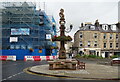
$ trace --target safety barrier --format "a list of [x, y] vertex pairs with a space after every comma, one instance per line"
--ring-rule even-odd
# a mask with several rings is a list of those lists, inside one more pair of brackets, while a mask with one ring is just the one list
[[24, 56], [24, 61], [30, 61], [28, 60], [33, 61], [34, 61], [34, 60], [33, 56]]
[[12, 56], [0, 56], [0, 60], [7, 61], [7, 60], [16, 61], [16, 56], [12, 55], [14, 56], [10, 55]]
[[28, 60], [33, 61], [40, 61], [44, 60], [49, 61], [50, 60], [57, 59], [57, 56], [24, 56], [24, 61], [30, 61]]
[[33, 56], [34, 61], [41, 61], [41, 60], [40, 56]]

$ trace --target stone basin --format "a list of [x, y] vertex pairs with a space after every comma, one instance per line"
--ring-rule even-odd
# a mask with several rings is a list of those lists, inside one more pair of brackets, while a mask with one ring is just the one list
[[54, 60], [48, 61], [49, 65], [49, 69], [51, 70], [56, 69], [69, 69], [76, 70], [77, 66], [76, 68], [77, 62], [77, 60], [73, 59], [58, 59]]

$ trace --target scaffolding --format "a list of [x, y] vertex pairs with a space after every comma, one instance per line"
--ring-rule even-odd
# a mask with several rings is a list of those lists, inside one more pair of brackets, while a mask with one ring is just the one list
[[[52, 22], [49, 18], [44, 11], [38, 10], [36, 10], [36, 4], [34, 4], [31, 2], [6, 2], [2, 4], [4, 8], [2, 11], [2, 39], [3, 43], [2, 45], [3, 49], [27, 49], [31, 48], [36, 49], [43, 47], [41, 48], [50, 48], [53, 44], [54, 43], [49, 40], [46, 40], [46, 34], [51, 34], [52, 36], [56, 35], [56, 32], [54, 28], [53, 30]], [[19, 33], [14, 34], [10, 32], [19, 31], [19, 29], [22, 29], [22, 31], [27, 31], [30, 33], [26, 33], [27, 35]], [[18, 38], [17, 42], [10, 42], [10, 37], [17, 37], [16, 39]]]

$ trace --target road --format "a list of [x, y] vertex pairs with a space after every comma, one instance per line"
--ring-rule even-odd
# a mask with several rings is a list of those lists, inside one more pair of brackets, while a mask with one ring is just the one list
[[62, 80], [63, 78], [50, 77], [42, 76], [35, 75], [31, 74], [29, 74], [23, 71], [24, 69], [32, 66], [39, 65], [47, 64], [47, 62], [45, 61], [25, 61], [27, 62], [23, 61], [15, 61], [17, 62], [13, 61], [3, 61], [2, 64], [2, 80]]
[[[16, 82], [17, 79], [18, 80], [37, 80], [35, 82], [38, 80], [58, 80], [56, 81], [61, 80], [65, 80], [65, 82], [68, 81], [66, 82], [70, 81], [69, 82], [73, 80], [76, 80], [74, 79], [68, 78], [54, 77], [40, 75], [30, 74], [31, 73], [26, 73], [24, 70], [29, 67], [39, 65], [47, 64], [47, 61], [25, 61], [27, 62], [23, 61], [2, 61], [2, 82], [7, 82], [11, 80], [12, 80], [12, 82]], [[102, 81], [93, 81], [93, 80], [90, 82], [104, 82]], [[93, 61], [88, 61], [86, 62], [94, 63], [94, 61], [92, 62]], [[113, 81], [108, 81], [111, 82], [115, 82]], [[14, 79], [15, 81], [13, 81]], [[105, 82], [107, 82], [106, 80]]]

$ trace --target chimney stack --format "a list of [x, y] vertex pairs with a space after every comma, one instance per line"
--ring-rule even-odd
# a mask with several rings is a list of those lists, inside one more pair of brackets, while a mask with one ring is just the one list
[[82, 28], [84, 26], [82, 22], [81, 25]]
[[98, 18], [95, 22], [95, 26], [98, 27], [99, 27], [99, 25]]
[[116, 24], [119, 29], [120, 27], [120, 22], [119, 22]]

